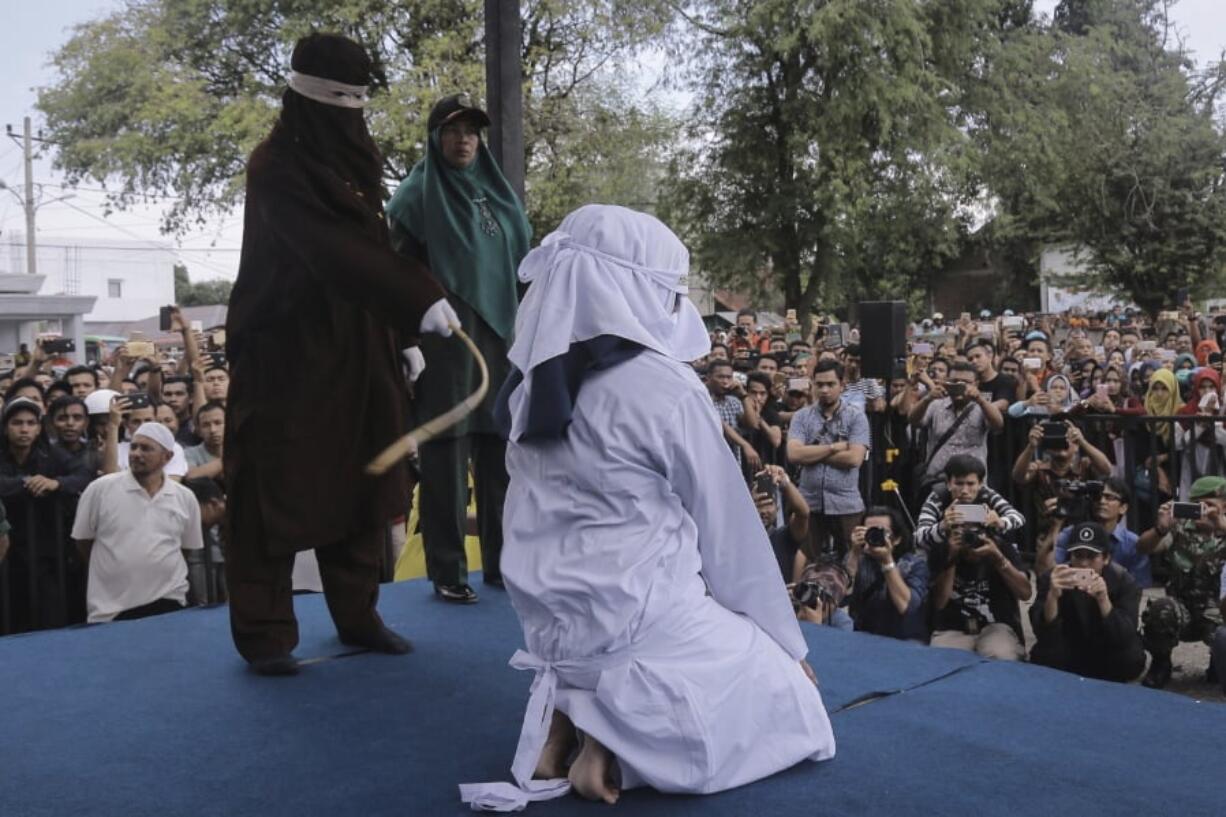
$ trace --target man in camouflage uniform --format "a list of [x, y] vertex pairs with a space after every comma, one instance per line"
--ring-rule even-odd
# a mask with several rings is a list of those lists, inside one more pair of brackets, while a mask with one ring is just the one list
[[1226, 477], [1206, 476], [1196, 480], [1190, 488], [1189, 501], [1201, 503], [1200, 519], [1174, 519], [1170, 502], [1160, 507], [1155, 527], [1141, 536], [1138, 542], [1138, 551], [1145, 553], [1167, 552], [1171, 574], [1166, 587], [1166, 595], [1152, 601], [1142, 616], [1143, 643], [1153, 658], [1143, 684], [1152, 688], [1163, 688], [1169, 681], [1172, 672], [1171, 655], [1177, 643], [1201, 640], [1210, 643], [1223, 618], [1219, 603], [1221, 574], [1226, 555]]

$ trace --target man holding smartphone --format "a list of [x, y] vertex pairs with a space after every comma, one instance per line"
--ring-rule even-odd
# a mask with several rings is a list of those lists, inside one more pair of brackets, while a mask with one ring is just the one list
[[1141, 535], [1138, 541], [1138, 550], [1143, 554], [1167, 553], [1171, 573], [1166, 586], [1166, 596], [1152, 600], [1142, 616], [1144, 645], [1154, 658], [1143, 684], [1153, 688], [1165, 688], [1172, 673], [1171, 655], [1177, 643], [1203, 640], [1209, 643], [1222, 620], [1219, 598], [1221, 572], [1226, 558], [1226, 477], [1204, 476], [1192, 483], [1189, 499], [1199, 506], [1185, 509], [1190, 503], [1165, 503], [1160, 507], [1155, 527]]
[[1126, 570], [1112, 562], [1110, 537], [1104, 527], [1096, 522], [1083, 522], [1073, 528], [1068, 547], [1068, 564], [1058, 564], [1039, 578], [1036, 599], [1029, 612], [1037, 641], [1031, 652], [1031, 662], [1097, 679], [1124, 682], [1134, 679], [1145, 669], [1145, 652], [1137, 629], [1141, 589]]
[[946, 483], [933, 490], [917, 517], [916, 538], [918, 545], [928, 551], [934, 615], [932, 645], [969, 650], [990, 658], [1019, 661], [1024, 655], [1019, 602], [1030, 597], [1031, 585], [1016, 548], [1004, 536], [1024, 525], [1024, 517], [1001, 496], [983, 484], [986, 469], [982, 461], [968, 455], [958, 455], [950, 459], [945, 469]]

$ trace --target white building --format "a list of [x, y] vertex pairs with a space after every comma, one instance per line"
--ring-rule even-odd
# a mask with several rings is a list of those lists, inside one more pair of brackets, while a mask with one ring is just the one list
[[1079, 262], [1072, 247], [1047, 246], [1042, 251], [1039, 264], [1041, 313], [1062, 313], [1076, 306], [1088, 312], [1110, 311], [1116, 305], [1126, 307], [1132, 305], [1128, 298], [1115, 297], [1109, 293], [1089, 290], [1075, 290], [1059, 283], [1056, 279], [1062, 276], [1079, 273], [1084, 270], [1084, 264]]
[[[95, 298], [93, 309], [82, 318], [89, 323], [137, 321], [157, 314], [160, 307], [174, 303], [174, 269], [177, 259], [169, 244], [135, 240], [83, 239], [54, 238], [39, 244], [37, 251], [37, 273], [45, 279], [37, 294]], [[9, 232], [0, 248], [0, 275], [26, 273], [26, 249], [24, 235]]]

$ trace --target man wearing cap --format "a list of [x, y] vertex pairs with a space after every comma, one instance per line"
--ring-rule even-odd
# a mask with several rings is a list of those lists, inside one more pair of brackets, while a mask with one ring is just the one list
[[1029, 612], [1037, 641], [1030, 654], [1032, 662], [1092, 678], [1123, 682], [1135, 679], [1145, 668], [1145, 652], [1137, 629], [1141, 589], [1128, 572], [1111, 561], [1111, 541], [1106, 530], [1098, 522], [1084, 522], [1073, 527], [1068, 546], [1068, 564], [1059, 564], [1039, 577], [1035, 602]]
[[188, 587], [186, 552], [203, 548], [200, 508], [192, 492], [166, 476], [164, 468], [172, 459], [175, 441], [170, 430], [158, 422], [145, 422], [135, 431], [131, 443], [128, 469], [98, 478], [82, 493], [71, 534], [89, 567], [87, 595], [88, 621], [92, 623], [141, 618], [179, 610], [185, 606]]
[[[463, 603], [474, 603], [478, 597], [470, 586], [464, 543], [467, 521], [469, 463], [471, 459], [484, 583], [501, 587], [502, 512], [507, 486], [505, 447], [492, 419], [493, 396], [508, 374], [507, 359], [517, 307], [516, 270], [528, 249], [532, 231], [518, 196], [502, 174], [480, 135], [490, 124], [489, 117], [463, 93], [441, 99], [428, 115], [426, 152], [387, 204], [393, 244], [402, 255], [426, 264], [444, 287], [465, 329], [477, 345], [490, 368], [491, 394], [467, 419], [420, 447], [420, 520], [428, 574], [442, 600]], [[426, 365], [414, 385], [414, 419], [420, 423], [439, 415], [475, 391], [481, 376], [473, 356], [459, 343], [426, 337], [419, 344]]]
[[[31, 399], [18, 396], [5, 404], [0, 416], [4, 439], [0, 449], [0, 498], [5, 504], [8, 518], [18, 522], [12, 533], [9, 569], [13, 632], [64, 626], [84, 620], [81, 571], [70, 550], [65, 550], [66, 540], [63, 534], [71, 517], [68, 497], [79, 495], [93, 476], [84, 465], [59, 448], [52, 446], [42, 434], [42, 406]], [[62, 564], [67, 589], [61, 594], [60, 574]]]
[[226, 355], [231, 367], [224, 441], [228, 520], [226, 570], [232, 633], [238, 652], [261, 674], [291, 674], [299, 669], [291, 654], [299, 641], [290, 581], [296, 552], [315, 549], [329, 611], [342, 643], [402, 655], [411, 645], [386, 627], [375, 610], [389, 520], [404, 513], [410, 494], [408, 466], [394, 468], [379, 478], [365, 476], [365, 465], [404, 434], [408, 395], [398, 354], [410, 334], [449, 333], [456, 318], [436, 281], [420, 263], [398, 256], [391, 247], [383, 214], [382, 160], [362, 116], [375, 67], [362, 47], [344, 36], [316, 33], [296, 43], [279, 117], [268, 137], [255, 148], [248, 162], [243, 249], [226, 321]]
[[1139, 552], [1150, 555], [1167, 551], [1170, 571], [1165, 596], [1152, 600], [1142, 616], [1144, 645], [1154, 658], [1144, 681], [1146, 686], [1164, 688], [1172, 674], [1171, 655], [1177, 643], [1203, 640], [1209, 644], [1217, 627], [1223, 623], [1219, 603], [1221, 570], [1226, 562], [1226, 477], [1206, 476], [1198, 479], [1191, 486], [1189, 500], [1200, 505], [1197, 519], [1175, 519], [1171, 501], [1160, 506], [1155, 527], [1140, 536], [1137, 546]]

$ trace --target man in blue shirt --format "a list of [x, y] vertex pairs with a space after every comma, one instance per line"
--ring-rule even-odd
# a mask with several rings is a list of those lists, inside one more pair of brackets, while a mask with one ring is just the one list
[[[1143, 589], [1152, 585], [1152, 575], [1149, 556], [1138, 551], [1138, 536], [1125, 526], [1130, 496], [1126, 482], [1113, 476], [1104, 480], [1104, 489], [1092, 507], [1093, 520], [1101, 525], [1108, 532], [1111, 546], [1111, 561], [1128, 572]], [[1073, 524], [1077, 521], [1053, 517], [1052, 526], [1038, 541], [1035, 570], [1040, 575], [1058, 564], [1068, 563], [1067, 549], [1073, 532]], [[1052, 508], [1058, 504], [1058, 497], [1047, 501]]]
[[878, 635], [927, 643], [928, 637], [926, 601], [929, 587], [929, 570], [926, 555], [911, 548], [904, 523], [898, 511], [885, 507], [873, 507], [867, 511], [863, 525], [854, 529], [851, 536], [851, 546], [846, 562], [848, 573], [853, 577], [850, 607], [856, 630], [870, 632]]
[[852, 530], [862, 522], [864, 505], [859, 488], [859, 470], [865, 459], [871, 443], [869, 424], [863, 411], [842, 401], [844, 369], [838, 361], [825, 360], [816, 364], [813, 379], [816, 403], [797, 412], [789, 427], [787, 449], [789, 463], [801, 466], [800, 491], [811, 511], [810, 540], [807, 556], [810, 561], [833, 550], [840, 560], [846, 554]]

